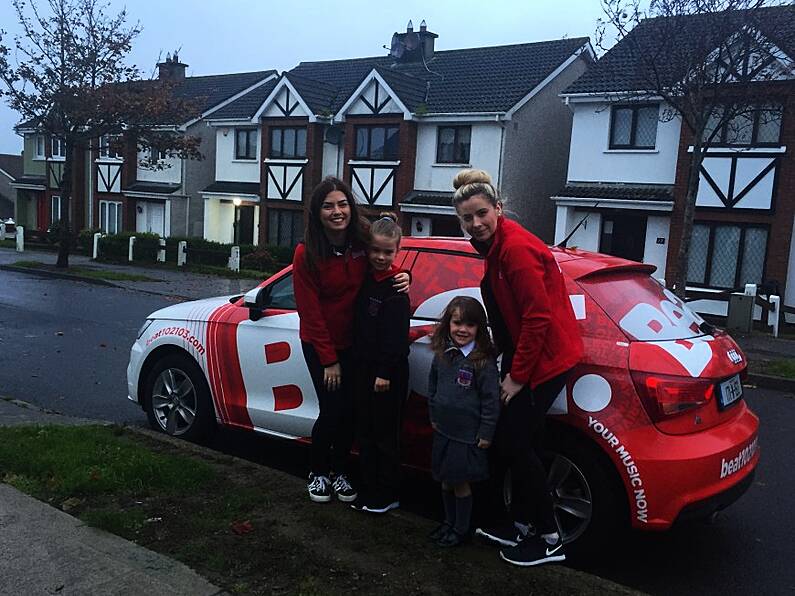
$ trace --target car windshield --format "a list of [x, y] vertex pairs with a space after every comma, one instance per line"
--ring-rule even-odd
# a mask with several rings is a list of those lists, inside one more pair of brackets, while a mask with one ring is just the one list
[[701, 317], [684, 304], [681, 300], [652, 277], [638, 272], [608, 272], [578, 280], [580, 285], [621, 329], [631, 339], [639, 341], [664, 341], [689, 339], [703, 335], [700, 325], [704, 322]]

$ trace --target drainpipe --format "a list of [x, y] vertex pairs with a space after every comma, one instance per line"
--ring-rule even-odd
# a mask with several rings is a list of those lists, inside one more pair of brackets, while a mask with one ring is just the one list
[[498, 167], [498, 174], [497, 187], [502, 188], [504, 184], [503, 179], [504, 151], [505, 129], [505, 122], [500, 122], [499, 116], [495, 116], [495, 120], [499, 123], [501, 128], [500, 133], [500, 145]]
[[88, 157], [88, 167], [89, 171], [88, 178], [88, 227], [89, 229], [93, 228], [93, 207], [94, 193], [93, 188], [94, 186], [93, 181], [94, 179], [93, 175], [95, 163], [93, 157], [93, 146], [94, 140], [89, 140]]

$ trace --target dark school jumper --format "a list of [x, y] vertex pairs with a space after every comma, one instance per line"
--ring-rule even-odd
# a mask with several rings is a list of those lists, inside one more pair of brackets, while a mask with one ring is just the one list
[[546, 473], [541, 460], [543, 431], [546, 413], [565, 384], [568, 372], [579, 362], [583, 354], [583, 344], [562, 273], [548, 247], [519, 224], [500, 216], [492, 243], [488, 246], [473, 240], [472, 245], [487, 258], [481, 289], [495, 343], [502, 354], [502, 377], [510, 373], [513, 380], [526, 386], [501, 410], [493, 449], [499, 459], [493, 463], [510, 466], [514, 490], [511, 506], [514, 521], [535, 523], [541, 535], [558, 531], [553, 516], [553, 504], [546, 480]]
[[[352, 354], [353, 332], [353, 306], [369, 266], [363, 246], [353, 245], [333, 252], [332, 256], [320, 262], [316, 271], [311, 271], [306, 264], [304, 243], [300, 243], [296, 248], [293, 261], [294, 292], [300, 320], [299, 334], [306, 362], [318, 397], [319, 413], [312, 430], [311, 471], [317, 476], [326, 476], [332, 471], [338, 474], [345, 473], [346, 462], [353, 442], [353, 404], [352, 391], [353, 369]], [[342, 386], [333, 391], [327, 390], [324, 383], [324, 368], [337, 363], [342, 367]]]
[[[384, 272], [372, 271], [367, 275], [356, 300], [354, 319], [354, 355], [356, 359], [355, 396], [356, 436], [360, 451], [361, 477], [361, 493], [365, 504], [387, 504], [398, 500], [399, 484], [399, 439], [401, 428], [401, 413], [408, 387], [408, 370], [410, 305], [408, 293], [398, 293], [393, 286], [393, 277], [402, 271], [394, 266]], [[390, 389], [384, 392], [373, 391], [376, 377], [390, 381]]]

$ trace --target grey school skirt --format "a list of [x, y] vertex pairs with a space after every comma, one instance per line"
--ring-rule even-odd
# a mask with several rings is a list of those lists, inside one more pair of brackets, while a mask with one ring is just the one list
[[454, 440], [434, 431], [432, 450], [432, 475], [436, 481], [452, 484], [457, 484], [465, 482], [475, 482], [487, 480], [489, 473], [487, 450], [479, 448], [475, 445]]

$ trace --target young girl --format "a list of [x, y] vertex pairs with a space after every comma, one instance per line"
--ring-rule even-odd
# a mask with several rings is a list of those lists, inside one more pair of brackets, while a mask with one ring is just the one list
[[490, 445], [496, 426], [499, 409], [499, 378], [483, 306], [476, 299], [465, 296], [457, 296], [448, 304], [432, 337], [431, 345], [435, 355], [429, 375], [429, 411], [434, 434], [432, 453], [432, 468], [434, 479], [441, 481], [445, 520], [430, 536], [441, 546], [457, 546], [468, 538], [472, 505], [470, 482], [485, 480], [488, 476], [488, 463], [486, 450]]
[[[365, 252], [369, 223], [359, 216], [356, 202], [349, 186], [344, 181], [328, 176], [314, 188], [307, 209], [304, 241], [296, 247], [293, 262], [294, 291], [300, 322], [299, 334], [305, 358], [318, 399], [319, 413], [312, 431], [311, 470], [307, 487], [310, 499], [315, 502], [329, 502], [334, 493], [340, 501], [352, 502], [358, 495], [346, 477], [346, 465], [353, 439], [353, 401], [352, 386], [354, 366], [352, 355], [353, 331], [353, 305], [368, 268]], [[399, 290], [407, 291], [409, 275], [402, 273], [394, 280]]]
[[401, 271], [392, 264], [400, 248], [401, 231], [393, 213], [382, 213], [380, 218], [371, 225], [369, 246], [367, 251], [370, 270], [357, 297], [354, 314], [354, 354], [357, 364], [355, 385], [356, 435], [360, 451], [361, 481], [359, 496], [353, 504], [354, 509], [375, 513], [384, 513], [398, 507], [400, 414], [407, 391], [409, 345], [408, 340], [410, 309], [408, 294], [396, 291], [391, 279]]

